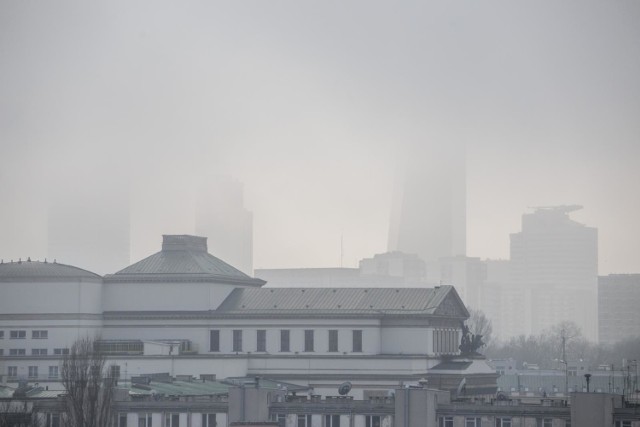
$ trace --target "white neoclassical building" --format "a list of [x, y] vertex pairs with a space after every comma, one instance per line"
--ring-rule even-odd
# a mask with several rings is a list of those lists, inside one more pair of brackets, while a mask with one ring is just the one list
[[[215, 375], [219, 378], [238, 376], [259, 376], [313, 387], [317, 394], [335, 394], [335, 385], [348, 380], [354, 385], [352, 394], [357, 398], [424, 378], [446, 358], [458, 354], [462, 322], [469, 316], [454, 287], [415, 288], [265, 288], [262, 280], [250, 277], [208, 253], [205, 237], [166, 234], [160, 251], [116, 273], [102, 277], [79, 268], [50, 262], [24, 261], [0, 264], [0, 373], [5, 381], [20, 378], [43, 381], [58, 379], [61, 357], [76, 339], [85, 336], [99, 337], [100, 348], [109, 355], [114, 375], [124, 379], [150, 373], [168, 373], [173, 376]], [[486, 373], [495, 381], [494, 370], [473, 361], [474, 375]]]

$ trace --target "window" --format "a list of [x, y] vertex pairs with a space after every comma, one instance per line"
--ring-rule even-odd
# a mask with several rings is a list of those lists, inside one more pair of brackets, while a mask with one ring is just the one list
[[0, 330], [0, 339], [4, 339], [4, 331], [2, 330]]
[[143, 414], [138, 414], [138, 427], [152, 427], [152, 414], [150, 413], [141, 413]]
[[353, 352], [362, 352], [362, 330], [353, 330]]
[[304, 333], [305, 337], [304, 346], [304, 351], [307, 352], [313, 352], [314, 350], [314, 331], [312, 330], [305, 330]]
[[7, 376], [10, 377], [17, 377], [18, 375], [18, 370], [17, 366], [8, 366], [7, 371]]
[[67, 348], [55, 348], [54, 351], [54, 355], [68, 355], [69, 353], [69, 349]]
[[26, 331], [24, 330], [13, 330], [11, 331], [10, 332], [10, 339], [25, 339], [26, 337]]
[[179, 419], [179, 414], [177, 413], [167, 413], [165, 419], [165, 427], [179, 427], [180, 424]]
[[280, 351], [283, 352], [290, 352], [290, 331], [288, 330], [281, 330], [280, 333]]
[[329, 334], [328, 351], [331, 352], [338, 352], [338, 330], [328, 330]]
[[127, 427], [127, 414], [125, 413], [120, 413], [118, 416], [118, 427]]
[[46, 416], [46, 420], [45, 427], [60, 427], [61, 423], [60, 422], [60, 414], [56, 413], [47, 413]]
[[301, 414], [297, 416], [297, 427], [311, 427], [312, 416], [309, 414]]
[[32, 333], [32, 339], [47, 339], [48, 337], [48, 331], [46, 330], [33, 330]]
[[453, 417], [449, 417], [439, 417], [439, 427], [452, 427], [454, 426], [453, 421]]
[[536, 419], [536, 427], [553, 427], [553, 422], [551, 418], [540, 418]]
[[120, 378], [120, 366], [118, 365], [110, 365], [109, 372], [109, 377], [112, 378]]
[[59, 372], [59, 367], [57, 366], [49, 366], [48, 371], [49, 369], [49, 378], [58, 378]]
[[381, 417], [376, 415], [367, 415], [365, 418], [365, 427], [381, 427]]
[[26, 350], [24, 349], [10, 349], [9, 351], [9, 355], [12, 356], [22, 356], [26, 355]]
[[325, 422], [324, 427], [340, 427], [340, 415], [325, 415]]
[[220, 331], [218, 330], [211, 330], [210, 333], [210, 352], [219, 352], [220, 350]]
[[497, 419], [496, 417], [496, 422], [495, 427], [510, 427], [512, 426], [511, 422], [511, 418], [502, 418], [498, 417]]
[[233, 330], [233, 351], [236, 352], [241, 352], [242, 350], [242, 330]]
[[207, 414], [203, 413], [202, 416], [202, 424], [201, 422], [202, 427], [215, 427], [216, 425], [216, 414], [212, 413]]
[[29, 366], [28, 369], [28, 374], [29, 378], [37, 378], [38, 376], [38, 367], [36, 366]]
[[266, 352], [266, 330], [257, 330], [257, 340], [256, 351], [261, 352]]
[[4, 354], [4, 349], [0, 348], [0, 356], [3, 356]]
[[481, 427], [481, 418], [479, 417], [467, 417], [465, 420], [465, 427]]
[[617, 420], [619, 421], [615, 421], [615, 427], [632, 427], [632, 421], [630, 420]]
[[32, 349], [30, 353], [34, 356], [46, 356], [47, 354], [47, 349]]

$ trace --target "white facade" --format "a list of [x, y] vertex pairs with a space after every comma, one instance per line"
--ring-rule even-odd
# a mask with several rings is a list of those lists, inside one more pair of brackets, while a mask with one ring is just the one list
[[347, 380], [353, 381], [355, 397], [372, 388], [386, 389], [420, 378], [446, 354], [457, 354], [462, 322], [469, 315], [453, 287], [388, 289], [318, 289], [262, 288], [263, 281], [246, 276], [207, 253], [205, 239], [188, 236], [165, 236], [164, 250], [115, 274], [102, 278], [74, 267], [33, 262], [29, 265], [0, 265], [0, 374], [5, 379], [56, 380], [62, 355], [76, 339], [87, 336], [99, 338], [101, 347], [109, 356], [109, 364], [117, 365], [120, 378], [165, 371], [173, 375], [215, 374], [220, 378], [251, 375], [308, 385], [335, 394], [335, 385]]

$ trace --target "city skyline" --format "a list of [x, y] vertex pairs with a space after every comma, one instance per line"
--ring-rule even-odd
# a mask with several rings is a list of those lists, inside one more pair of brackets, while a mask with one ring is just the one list
[[[640, 122], [640, 49], [640, 4], [585, 2], [511, 4], [497, 1], [474, 4], [404, 2], [396, 6], [380, 2], [308, 5], [294, 3], [202, 4], [177, 5], [142, 2], [124, 6], [66, 1], [37, 7], [11, 2], [0, 4], [0, 47], [5, 57], [0, 66], [0, 259], [47, 257], [47, 202], [54, 189], [73, 195], [113, 185], [130, 199], [130, 261], [137, 261], [157, 247], [159, 235], [195, 231], [194, 204], [198, 179], [212, 170], [244, 182], [246, 209], [254, 213], [254, 268], [298, 267], [356, 266], [358, 261], [386, 251], [395, 174], [403, 150], [413, 144], [438, 146], [453, 141], [467, 145], [467, 256], [486, 258], [508, 258], [510, 233], [517, 232], [521, 216], [531, 206], [581, 204], [574, 220], [599, 228], [599, 274], [640, 272], [640, 197], [634, 186], [640, 181]], [[62, 175], [72, 179], [60, 185]]]

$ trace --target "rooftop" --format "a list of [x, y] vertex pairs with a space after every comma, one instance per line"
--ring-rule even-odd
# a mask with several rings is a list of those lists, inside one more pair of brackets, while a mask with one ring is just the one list
[[76, 267], [55, 262], [41, 261], [33, 261], [29, 258], [25, 261], [20, 260], [8, 262], [0, 261], [0, 281], [5, 282], [28, 280], [58, 280], [71, 279], [75, 280], [82, 279], [95, 279], [100, 280], [101, 276], [86, 270]]

